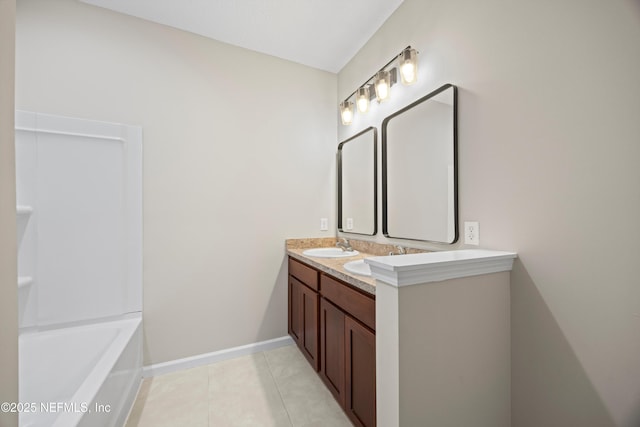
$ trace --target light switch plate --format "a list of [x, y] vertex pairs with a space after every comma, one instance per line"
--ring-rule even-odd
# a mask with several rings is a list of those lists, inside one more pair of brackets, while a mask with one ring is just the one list
[[328, 231], [328, 218], [321, 218], [320, 221], [320, 230], [323, 231]]
[[464, 243], [471, 245], [479, 245], [479, 223], [470, 221], [468, 222], [464, 222]]

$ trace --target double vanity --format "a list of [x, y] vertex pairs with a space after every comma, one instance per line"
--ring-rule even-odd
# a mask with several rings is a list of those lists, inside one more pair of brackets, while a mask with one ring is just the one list
[[[508, 427], [510, 423], [510, 273], [516, 253], [485, 250], [446, 250], [433, 252], [359, 240], [349, 238], [350, 242], [331, 238], [287, 240], [288, 268], [288, 332], [355, 426], [446, 426]], [[459, 227], [457, 194], [457, 87], [446, 84], [385, 118], [381, 124], [381, 226], [384, 238], [449, 246], [459, 241]], [[342, 236], [374, 236], [378, 234], [378, 128], [371, 126], [339, 143], [337, 157], [337, 227]]]
[[[286, 240], [289, 274], [288, 326], [289, 334], [355, 426], [469, 425], [493, 427], [508, 426], [510, 421], [510, 369], [509, 276], [516, 253], [484, 250], [460, 250], [432, 252], [411, 249], [401, 256], [388, 256], [398, 250], [395, 246], [352, 240], [353, 252], [336, 251], [337, 257], [328, 257], [335, 248], [336, 238]], [[371, 269], [371, 277], [346, 270], [344, 265], [361, 261]]]

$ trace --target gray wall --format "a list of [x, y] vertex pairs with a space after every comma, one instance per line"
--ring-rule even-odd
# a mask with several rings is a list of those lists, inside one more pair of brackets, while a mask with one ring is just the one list
[[409, 43], [420, 51], [419, 83], [412, 87], [392, 87], [392, 101], [373, 106], [368, 116], [355, 116], [353, 126], [339, 126], [340, 140], [370, 125], [379, 125], [383, 117], [447, 82], [459, 86], [459, 196], [461, 221], [479, 220], [481, 247], [516, 251], [520, 254], [512, 273], [512, 423], [513, 427], [640, 426], [640, 290], [638, 272], [640, 230], [635, 225], [640, 215], [640, 78], [640, 2], [634, 1], [573, 0], [532, 2], [495, 0], [407, 0], [338, 75], [338, 96], [341, 100]]
[[336, 75], [73, 1], [22, 0], [17, 4], [16, 103], [19, 109], [125, 123], [144, 127], [144, 294], [145, 364], [157, 363], [261, 341], [286, 335], [286, 273], [284, 240], [289, 237], [333, 235], [319, 232], [319, 218], [332, 216], [335, 211], [336, 93]]
[[[18, 402], [18, 320], [17, 287], [15, 170], [14, 139], [14, 86], [15, 14], [16, 4], [15, 0], [0, 0], [0, 174], [0, 402]], [[0, 412], [0, 427], [18, 426], [18, 414]]]

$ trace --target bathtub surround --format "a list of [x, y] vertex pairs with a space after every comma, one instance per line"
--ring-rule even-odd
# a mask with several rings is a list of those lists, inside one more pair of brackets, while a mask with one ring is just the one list
[[46, 410], [41, 407], [19, 413], [20, 424], [32, 427], [122, 425], [135, 398], [142, 376], [142, 131], [141, 127], [21, 111], [16, 111], [15, 144], [18, 254], [19, 400], [37, 405], [59, 402], [90, 410]]
[[[519, 256], [511, 273], [511, 390], [513, 427], [564, 426], [601, 427], [635, 427], [640, 425], [640, 290], [636, 265], [640, 255], [640, 229], [634, 226], [640, 216], [639, 182], [640, 88], [637, 77], [640, 73], [640, 4], [635, 0], [605, 2], [598, 0], [568, 0], [560, 2], [507, 2], [500, 0], [406, 0], [338, 75], [338, 99], [345, 97], [384, 60], [409, 44], [420, 48], [417, 83], [400, 89], [386, 103], [372, 105], [367, 115], [357, 114], [350, 126], [339, 126], [339, 142], [369, 126], [379, 126], [384, 117], [449, 81], [459, 87], [459, 222], [474, 220], [482, 225], [482, 247], [514, 249]], [[420, 244], [421, 248], [450, 250], [450, 246]], [[370, 240], [387, 241], [380, 235]], [[453, 248], [465, 247], [460, 241]]]
[[[13, 128], [14, 119], [15, 19], [16, 0], [0, 0], [0, 174], [0, 402], [18, 402], [18, 321], [17, 290], [16, 219], [14, 135]], [[14, 427], [18, 425], [18, 414], [0, 412], [0, 427]]]
[[18, 219], [19, 320], [21, 329], [61, 327], [80, 322], [93, 322], [142, 311], [142, 131], [140, 127], [37, 113], [16, 111], [16, 164]]
[[[18, 3], [16, 107], [22, 109], [141, 125], [145, 132], [144, 183], [144, 291], [145, 365], [151, 365], [265, 341], [286, 336], [286, 266], [282, 243], [287, 237], [320, 236], [318, 218], [332, 218], [335, 209], [336, 75], [74, 1], [22, 0]], [[333, 218], [329, 229], [336, 229]]]

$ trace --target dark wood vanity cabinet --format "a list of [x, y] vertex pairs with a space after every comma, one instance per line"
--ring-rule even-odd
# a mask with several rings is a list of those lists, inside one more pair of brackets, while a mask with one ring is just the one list
[[289, 333], [312, 366], [316, 371], [320, 368], [319, 349], [319, 306], [318, 281], [318, 272], [290, 258], [289, 263], [289, 283], [288, 324]]
[[[375, 300], [373, 296], [360, 291], [324, 273], [319, 272], [290, 257], [289, 264], [289, 332], [305, 356], [319, 373], [320, 377], [351, 420], [356, 426], [371, 427], [376, 426], [375, 318]], [[315, 329], [313, 319], [313, 296], [317, 297]], [[299, 280], [303, 274], [316, 286], [305, 286], [306, 282]], [[318, 336], [315, 347], [311, 343], [311, 335]], [[316, 273], [310, 275], [309, 269]]]

